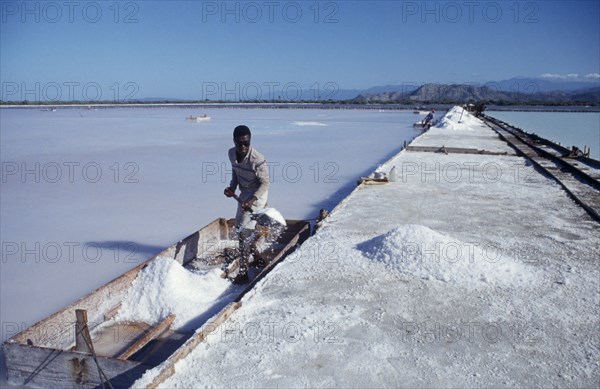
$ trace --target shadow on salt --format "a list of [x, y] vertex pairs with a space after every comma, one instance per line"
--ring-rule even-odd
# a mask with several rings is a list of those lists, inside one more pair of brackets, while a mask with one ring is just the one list
[[466, 242], [438, 232], [425, 226], [408, 224], [399, 226], [383, 234], [361, 243], [355, 247], [367, 258], [376, 262], [382, 263], [390, 270], [406, 275], [428, 280], [433, 279], [444, 282], [474, 287], [478, 286], [493, 285], [520, 286], [532, 285], [536, 278], [536, 269], [516, 260], [508, 253], [488, 245]]

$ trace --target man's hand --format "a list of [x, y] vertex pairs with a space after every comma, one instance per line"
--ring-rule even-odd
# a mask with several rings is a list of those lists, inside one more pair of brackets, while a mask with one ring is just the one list
[[241, 208], [246, 211], [251, 211], [252, 209], [252, 207], [257, 200], [258, 199], [254, 196], [252, 196], [252, 197], [245, 201], [241, 203]]
[[228, 197], [233, 197], [235, 195], [235, 191], [229, 187], [226, 187], [224, 191], [224, 195]]

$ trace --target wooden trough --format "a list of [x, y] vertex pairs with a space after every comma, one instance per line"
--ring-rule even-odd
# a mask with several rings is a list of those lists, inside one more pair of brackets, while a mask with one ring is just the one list
[[[170, 328], [175, 318], [172, 314], [157, 323], [110, 321], [117, 315], [128, 289], [141, 270], [160, 257], [170, 258], [189, 268], [200, 260], [208, 266], [220, 266], [215, 259], [223, 256], [224, 241], [235, 241], [234, 220], [220, 219], [216, 220], [117, 278], [4, 342], [3, 349], [8, 382], [15, 385], [49, 388], [65, 388], [128, 387], [146, 371], [173, 357], [179, 359], [188, 353], [193, 346], [203, 341], [202, 333], [175, 331]], [[199, 325], [218, 326], [237, 308], [242, 297], [281, 260], [290, 253], [310, 235], [310, 224], [305, 221], [288, 220], [286, 229], [262, 254], [269, 264], [262, 269], [251, 273], [251, 280], [241, 288], [232, 286], [231, 299], [207, 312], [207, 320]], [[169, 374], [162, 372], [162, 378]]]

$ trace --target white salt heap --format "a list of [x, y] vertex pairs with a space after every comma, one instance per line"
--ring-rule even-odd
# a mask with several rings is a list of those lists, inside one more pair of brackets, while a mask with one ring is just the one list
[[176, 318], [172, 328], [179, 329], [185, 326], [212, 306], [231, 284], [220, 277], [220, 269], [213, 269], [207, 272], [193, 272], [186, 269], [174, 259], [159, 257], [138, 274], [127, 294], [118, 315], [114, 320], [121, 321], [143, 321], [153, 325], [170, 314], [175, 314]]
[[446, 130], [463, 131], [469, 131], [471, 132], [476, 131], [477, 127], [483, 126], [481, 121], [474, 116], [469, 113], [461, 107], [454, 107], [441, 119], [439, 123], [436, 127], [441, 128]]
[[[497, 135], [492, 131], [481, 121], [461, 107], [453, 107], [445, 116], [440, 119], [439, 123], [413, 141], [410, 146], [441, 147], [441, 146], [450, 147], [482, 149], [495, 152], [505, 152], [510, 155], [514, 155], [514, 150], [509, 147], [505, 142], [500, 142]], [[457, 159], [456, 155], [448, 159]]]
[[499, 284], [517, 284], [526, 285], [535, 280], [535, 274], [533, 268], [527, 266], [511, 257], [507, 252], [502, 252], [489, 245], [482, 245], [478, 243], [469, 243], [435, 231], [425, 226], [408, 224], [399, 226], [385, 233], [356, 246], [366, 257], [386, 264], [392, 271], [396, 271], [406, 275], [416, 276], [423, 279], [436, 279], [440, 281], [470, 285], [482, 283]]
[[281, 225], [286, 226], [286, 222], [284, 217], [283, 217], [281, 213], [274, 208], [264, 208], [253, 212], [257, 217], [258, 215], [265, 214], [265, 215], [281, 224]]

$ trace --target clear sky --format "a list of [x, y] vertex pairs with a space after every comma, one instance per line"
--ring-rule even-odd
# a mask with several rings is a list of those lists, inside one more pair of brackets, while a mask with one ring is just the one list
[[473, 83], [508, 79], [516, 76], [568, 78], [597, 78], [600, 71], [600, 1], [582, 1], [228, 1], [10, 1], [0, 0], [0, 68], [3, 100], [72, 98], [115, 99], [154, 97], [209, 98], [250, 96], [285, 87], [289, 96], [299, 88], [308, 96], [311, 89], [357, 89], [390, 84], [439, 82]]

